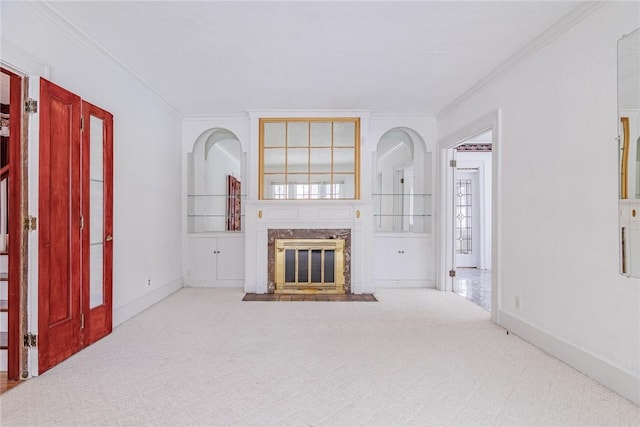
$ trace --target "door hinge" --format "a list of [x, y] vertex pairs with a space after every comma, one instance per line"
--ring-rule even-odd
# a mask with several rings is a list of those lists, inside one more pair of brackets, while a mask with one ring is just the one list
[[84, 130], [84, 117], [81, 117], [80, 124], [80, 129], [83, 130]]
[[37, 229], [37, 218], [33, 216], [30, 215], [24, 218], [24, 230], [27, 231], [36, 231]]
[[31, 333], [28, 333], [23, 336], [23, 343], [24, 347], [29, 348], [33, 348], [37, 347], [37, 335], [35, 335]]
[[85, 317], [84, 313], [82, 313], [80, 319], [80, 329], [84, 329], [85, 325]]
[[28, 98], [25, 102], [25, 113], [28, 114], [33, 114], [38, 112], [38, 101], [34, 99], [30, 98]]
[[450, 270], [449, 273], [449, 277], [456, 277], [456, 271], [454, 270]]
[[81, 230], [84, 229], [84, 218], [81, 214], [80, 219], [80, 228]]
[[453, 168], [457, 167], [457, 161], [455, 159], [451, 159], [453, 160], [450, 160], [450, 167], [454, 167]]

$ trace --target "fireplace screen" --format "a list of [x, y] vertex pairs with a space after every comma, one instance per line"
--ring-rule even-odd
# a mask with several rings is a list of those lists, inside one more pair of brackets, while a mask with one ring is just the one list
[[275, 293], [344, 293], [344, 240], [338, 239], [276, 239]]

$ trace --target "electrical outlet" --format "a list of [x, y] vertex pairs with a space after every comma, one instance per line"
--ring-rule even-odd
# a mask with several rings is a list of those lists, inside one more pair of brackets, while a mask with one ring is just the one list
[[520, 310], [521, 303], [520, 299], [521, 298], [517, 296], [515, 297], [514, 298], [514, 307], [516, 310]]
[[147, 286], [150, 287], [151, 285], [151, 280], [149, 277], [147, 281]]

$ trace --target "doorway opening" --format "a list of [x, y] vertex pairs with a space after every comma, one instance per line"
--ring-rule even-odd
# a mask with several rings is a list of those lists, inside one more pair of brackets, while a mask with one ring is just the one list
[[[497, 109], [478, 118], [438, 141], [439, 150], [438, 171], [438, 204], [439, 218], [437, 222], [437, 289], [445, 291], [462, 291], [463, 286], [473, 298], [474, 282], [485, 289], [482, 299], [488, 302], [484, 307], [490, 311], [492, 322], [499, 323], [500, 303], [500, 226], [500, 138], [501, 111]], [[465, 199], [468, 189], [471, 197], [470, 207]], [[477, 273], [468, 278], [464, 273]]]
[[490, 312], [492, 299], [491, 272], [491, 229], [492, 137], [492, 129], [465, 140], [454, 148], [455, 164], [453, 188], [454, 192], [453, 224], [454, 250], [453, 254], [455, 275], [453, 277], [452, 290]]

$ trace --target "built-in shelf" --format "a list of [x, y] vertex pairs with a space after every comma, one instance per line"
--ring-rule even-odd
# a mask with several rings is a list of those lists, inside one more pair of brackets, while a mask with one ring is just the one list
[[6, 332], [0, 332], [0, 350], [8, 349], [8, 333]]
[[6, 251], [0, 251], [0, 256], [8, 256], [8, 252]]
[[0, 312], [7, 312], [8, 310], [8, 300], [0, 300]]
[[[245, 217], [243, 209], [246, 202], [246, 195], [239, 195], [231, 197], [226, 194], [187, 194], [187, 228], [189, 233], [196, 233], [226, 231], [242, 231], [237, 227], [230, 227], [229, 220], [237, 216], [241, 228], [245, 221]], [[229, 198], [239, 200], [235, 214], [229, 212], [229, 207], [231, 202]]]
[[406, 232], [423, 233], [431, 231], [432, 203], [432, 195], [428, 193], [372, 193], [371, 197], [375, 204], [375, 210], [373, 214], [375, 225], [375, 231], [380, 232]]
[[0, 273], [0, 281], [8, 281], [8, 273]]

